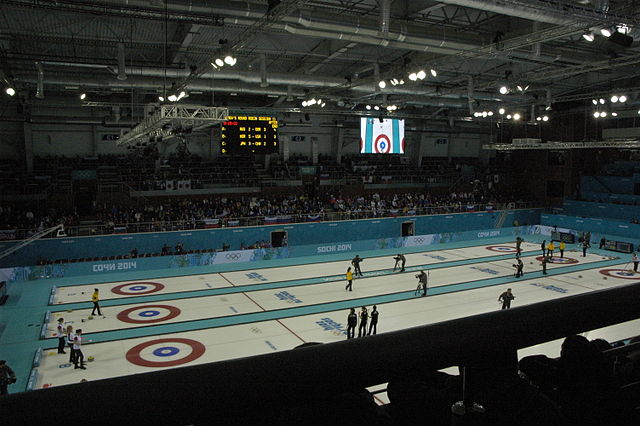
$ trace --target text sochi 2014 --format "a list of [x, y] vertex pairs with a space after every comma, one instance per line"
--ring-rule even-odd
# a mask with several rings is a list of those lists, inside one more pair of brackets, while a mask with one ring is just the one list
[[122, 262], [103, 264], [96, 264], [92, 265], [93, 272], [101, 272], [108, 271], [123, 270], [136, 269], [138, 264], [134, 261], [129, 261], [127, 262]]
[[340, 244], [336, 245], [324, 246], [317, 247], [317, 253], [326, 253], [342, 251], [348, 251], [352, 249], [352, 245], [350, 244]]

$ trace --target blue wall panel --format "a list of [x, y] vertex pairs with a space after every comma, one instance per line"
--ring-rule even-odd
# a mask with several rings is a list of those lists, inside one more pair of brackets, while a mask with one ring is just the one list
[[636, 218], [640, 219], [640, 206], [625, 205], [617, 204], [568, 200], [564, 202], [564, 213], [570, 216], [592, 217], [601, 218], [619, 219], [622, 221], [630, 222], [631, 218]]
[[[57, 238], [39, 240], [0, 260], [0, 267], [34, 265], [39, 257], [47, 259], [65, 259], [127, 255], [135, 246], [139, 253], [159, 253], [164, 243], [173, 248], [180, 241], [186, 251], [200, 249], [220, 249], [224, 243], [229, 244], [232, 250], [239, 250], [241, 243], [249, 245], [262, 240], [270, 241], [271, 231], [287, 230], [289, 247], [305, 246], [341, 242], [350, 242], [401, 237], [402, 222], [413, 221], [415, 224], [415, 235], [420, 235], [490, 229], [495, 227], [500, 218], [501, 211], [491, 212], [465, 213], [460, 214], [371, 219], [334, 222], [307, 223], [237, 228], [228, 228], [156, 233], [106, 235], [93, 237]], [[501, 227], [538, 224], [540, 219], [540, 209], [508, 211]], [[14, 243], [0, 243], [0, 251], [4, 250]]]

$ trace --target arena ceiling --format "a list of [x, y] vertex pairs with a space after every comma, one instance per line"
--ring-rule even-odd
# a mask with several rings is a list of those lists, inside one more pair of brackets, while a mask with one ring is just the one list
[[[185, 90], [186, 102], [206, 105], [247, 106], [319, 113], [354, 113], [376, 106], [398, 105], [397, 115], [469, 117], [473, 111], [496, 110], [501, 106], [576, 107], [618, 93], [628, 96], [628, 114], [637, 114], [640, 53], [636, 39], [640, 37], [638, 3], [626, 0], [557, 1], [549, 0], [319, 0], [315, 1], [97, 0], [3, 0], [0, 4], [0, 79], [16, 90], [21, 103], [35, 103], [65, 96], [79, 101], [79, 93], [88, 93], [83, 102], [98, 105], [143, 105]], [[227, 53], [237, 57], [236, 65], [213, 68], [210, 62]], [[302, 101], [320, 98], [325, 106], [302, 107]], [[425, 78], [410, 81], [409, 74], [425, 70]], [[498, 91], [502, 85], [510, 89], [505, 95]], [[392, 78], [405, 83], [393, 85]]]

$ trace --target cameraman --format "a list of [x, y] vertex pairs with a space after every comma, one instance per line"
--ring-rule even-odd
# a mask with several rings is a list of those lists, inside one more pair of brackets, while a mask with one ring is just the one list
[[4, 395], [8, 394], [8, 385], [16, 382], [15, 374], [11, 368], [7, 365], [5, 360], [0, 360], [0, 395]]

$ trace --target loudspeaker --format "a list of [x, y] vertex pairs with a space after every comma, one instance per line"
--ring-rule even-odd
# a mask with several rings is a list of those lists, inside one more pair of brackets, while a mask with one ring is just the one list
[[607, 40], [611, 42], [624, 47], [627, 48], [631, 47], [632, 44], [634, 40], [633, 37], [623, 34], [619, 32], [614, 32]]

